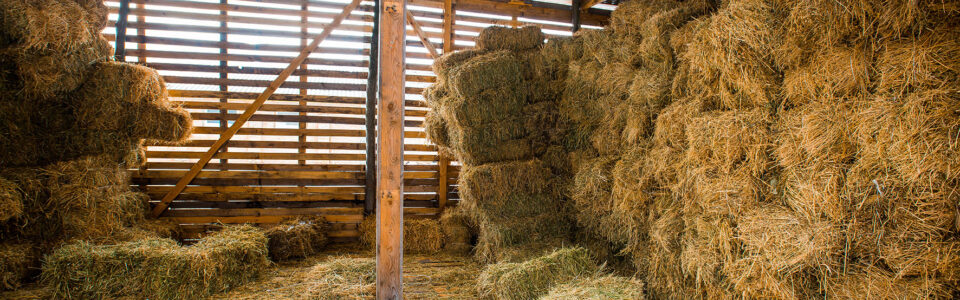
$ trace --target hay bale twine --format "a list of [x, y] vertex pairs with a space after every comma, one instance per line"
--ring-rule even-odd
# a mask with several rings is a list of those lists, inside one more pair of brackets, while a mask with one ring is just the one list
[[275, 261], [280, 261], [295, 258], [302, 258], [317, 253], [325, 247], [329, 239], [326, 234], [328, 225], [324, 220], [318, 217], [307, 216], [285, 219], [264, 232], [269, 240], [268, 247], [271, 259]]
[[586, 248], [561, 248], [543, 256], [519, 263], [500, 263], [487, 266], [478, 278], [478, 291], [481, 298], [486, 299], [535, 299], [547, 293], [554, 286], [589, 276], [596, 272], [599, 268]]
[[263, 232], [252, 226], [227, 226], [222, 230], [203, 238], [195, 246], [181, 247], [175, 241], [167, 239], [147, 239], [113, 245], [97, 246], [83, 241], [67, 245], [48, 255], [43, 266], [42, 281], [52, 289], [53, 297], [62, 299], [89, 298], [146, 297], [160, 299], [195, 299], [221, 292], [256, 278], [269, 265], [267, 239]]
[[605, 299], [614, 300], [641, 300], [647, 298], [644, 292], [644, 283], [637, 279], [610, 275], [599, 276], [558, 285], [552, 288], [548, 294], [540, 298], [540, 300], [582, 299], [603, 300]]
[[31, 269], [35, 268], [38, 263], [38, 258], [36, 255], [33, 245], [29, 243], [13, 241], [4, 241], [0, 246], [0, 290], [13, 290], [19, 288], [22, 284], [31, 274]]
[[539, 26], [526, 26], [518, 28], [514, 28], [499, 26], [491, 26], [482, 30], [476, 40], [476, 48], [489, 51], [501, 50], [518, 51], [538, 48], [542, 46], [546, 37], [541, 31]]

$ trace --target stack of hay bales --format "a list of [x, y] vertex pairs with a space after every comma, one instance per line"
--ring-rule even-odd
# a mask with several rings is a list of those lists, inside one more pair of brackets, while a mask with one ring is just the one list
[[[577, 220], [577, 229], [616, 253], [632, 260], [650, 295], [659, 298], [950, 298], [960, 286], [960, 208], [960, 30], [960, 1], [922, 1], [887, 3], [855, 1], [777, 1], [761, 0], [707, 1], [638, 0], [625, 2], [613, 14], [608, 29], [584, 32], [541, 48], [542, 61], [558, 64], [550, 75], [563, 77], [556, 128], [544, 128], [560, 138], [548, 154], [567, 159], [566, 165], [548, 162], [565, 190], [571, 219]], [[501, 194], [524, 193], [528, 186], [512, 185]], [[523, 203], [509, 203], [511, 210], [532, 210]], [[492, 178], [473, 178], [494, 186], [503, 182]]]
[[201, 239], [195, 246], [180, 246], [171, 239], [145, 239], [113, 245], [95, 245], [82, 241], [64, 246], [48, 256], [43, 268], [43, 282], [52, 288], [54, 298], [73, 299], [96, 299], [125, 297], [141, 297], [155, 299], [197, 299], [220, 292], [253, 279], [270, 263], [267, 257], [267, 238], [261, 230], [249, 225], [229, 227]]
[[428, 137], [440, 146], [441, 151], [453, 155], [463, 164], [460, 184], [463, 209], [480, 230], [475, 253], [486, 261], [521, 259], [530, 254], [561, 245], [569, 234], [569, 227], [562, 211], [562, 185], [555, 173], [563, 163], [546, 155], [563, 141], [555, 129], [557, 100], [562, 87], [560, 63], [547, 61], [540, 52], [545, 37], [536, 26], [516, 29], [493, 27], [483, 31], [477, 39], [477, 49], [448, 54], [437, 60], [433, 67], [438, 76], [437, 84], [426, 90], [424, 95], [432, 110], [426, 120]]
[[328, 224], [322, 219], [315, 216], [300, 216], [302, 217], [291, 218], [283, 221], [264, 231], [269, 241], [268, 245], [270, 256], [274, 261], [279, 261], [294, 258], [302, 258], [317, 253], [325, 247], [328, 241], [327, 232]]
[[[192, 121], [185, 110], [169, 102], [164, 82], [157, 72], [149, 68], [113, 61], [113, 49], [101, 34], [107, 23], [108, 8], [99, 0], [1, 0], [0, 6], [0, 133], [0, 205], [0, 251], [6, 256], [1, 265], [3, 288], [15, 288], [28, 274], [22, 270], [39, 269], [40, 258], [66, 244], [79, 242], [89, 246], [139, 240], [145, 245], [152, 243], [180, 252], [175, 241], [159, 239], [177, 236], [176, 226], [143, 220], [148, 200], [147, 195], [131, 191], [127, 169], [143, 163], [143, 140], [175, 143], [184, 141], [189, 135]], [[218, 248], [205, 253], [207, 259], [221, 259]], [[67, 249], [80, 249], [75, 244]], [[207, 276], [219, 276], [213, 271]]]
[[561, 248], [526, 261], [520, 262], [505, 262], [488, 265], [478, 278], [478, 291], [481, 298], [486, 299], [535, 299], [548, 293], [554, 286], [574, 281], [579, 281], [596, 273], [599, 269], [588, 250], [576, 246], [575, 248]]

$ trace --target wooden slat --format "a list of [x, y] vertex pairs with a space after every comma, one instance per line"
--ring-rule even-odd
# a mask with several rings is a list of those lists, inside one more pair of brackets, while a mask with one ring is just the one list
[[152, 211], [153, 217], [159, 217], [166, 209], [169, 204], [196, 175], [200, 173], [203, 167], [226, 143], [254, 113], [279, 87], [293, 71], [306, 61], [307, 57], [326, 37], [330, 35], [335, 27], [340, 24], [345, 17], [349, 15], [351, 11], [359, 5], [360, 0], [355, 0], [345, 7], [343, 12], [315, 38], [308, 47], [304, 49], [276, 79], [247, 110], [244, 115], [237, 119], [234, 123], [196, 164], [177, 184], [177, 188], [170, 191]]
[[439, 54], [434, 46], [428, 39], [428, 38], [421, 28], [419, 23], [415, 19], [412, 13], [407, 9], [406, 17], [407, 21], [411, 26], [424, 47], [428, 50], [428, 52], [433, 59], [438, 58]]

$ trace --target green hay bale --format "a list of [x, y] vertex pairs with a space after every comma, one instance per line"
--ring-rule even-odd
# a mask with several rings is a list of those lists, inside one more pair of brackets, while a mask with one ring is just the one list
[[38, 1], [12, 0], [3, 0], [0, 5], [0, 29], [0, 47], [17, 46], [25, 51], [72, 52], [84, 47], [94, 40], [98, 39], [107, 22], [108, 9], [101, 1], [42, 0]]
[[47, 257], [43, 267], [42, 281], [53, 289], [53, 298], [71, 298], [96, 299], [122, 297], [144, 297], [160, 299], [195, 299], [227, 290], [257, 277], [269, 264], [267, 257], [267, 239], [263, 232], [251, 226], [231, 226], [202, 239], [195, 246], [183, 247], [168, 239], [148, 239], [114, 245], [96, 246], [83, 241], [62, 247]]
[[546, 38], [538, 26], [525, 26], [517, 29], [499, 26], [491, 26], [482, 30], [476, 40], [476, 48], [489, 51], [502, 50], [518, 51], [537, 48], [543, 45]]
[[462, 207], [458, 206], [444, 211], [439, 220], [441, 229], [442, 229], [444, 238], [444, 251], [457, 254], [468, 254], [473, 247], [473, 241], [476, 231], [476, 224], [463, 209]]
[[282, 221], [264, 232], [269, 240], [268, 246], [271, 259], [275, 261], [279, 261], [294, 258], [302, 258], [317, 253], [325, 247], [328, 241], [326, 233], [328, 225], [318, 217], [311, 217], [303, 216]]
[[0, 244], [0, 290], [15, 290], [22, 286], [23, 281], [29, 277], [31, 273], [31, 269], [36, 267], [38, 260], [34, 251], [33, 245], [29, 243], [25, 243], [6, 241]]
[[[441, 80], [448, 78], [450, 74], [450, 72], [460, 65], [474, 57], [484, 54], [486, 51], [474, 49], [451, 52], [443, 55], [435, 60], [432, 66], [433, 71], [437, 74], [437, 78]], [[437, 81], [442, 85], [443, 85], [441, 81]]]
[[339, 299], [367, 299], [376, 295], [376, 260], [372, 258], [333, 257], [316, 265], [310, 270], [309, 275], [312, 281], [305, 291], [310, 299], [334, 300]]
[[637, 300], [646, 299], [643, 282], [636, 279], [609, 275], [574, 282], [566, 283], [553, 287], [548, 294], [540, 298], [540, 300], [565, 299], [590, 299], [599, 300], [603, 299], [618, 300]]
[[[439, 221], [434, 219], [412, 219], [403, 221], [403, 241], [404, 253], [421, 253], [426, 254], [435, 253], [441, 250], [444, 244], [444, 236]], [[367, 216], [361, 223], [359, 227], [361, 243], [371, 249], [375, 249], [377, 244], [376, 227], [376, 216]]]
[[15, 183], [5, 179], [0, 178], [0, 223], [20, 215], [23, 211], [23, 198], [21, 193], [19, 192], [18, 187]]
[[464, 198], [469, 204], [468, 208], [475, 208], [487, 217], [506, 220], [516, 217], [533, 216], [550, 213], [558, 213], [562, 201], [560, 188], [555, 183], [555, 177], [542, 161], [535, 159], [534, 160], [486, 164], [469, 168], [462, 171], [460, 179], [460, 191]]
[[490, 265], [481, 273], [478, 279], [478, 290], [482, 299], [534, 299], [545, 294], [556, 285], [580, 279], [591, 275], [599, 269], [588, 251], [582, 248], [562, 248], [543, 256], [519, 263], [502, 263]]

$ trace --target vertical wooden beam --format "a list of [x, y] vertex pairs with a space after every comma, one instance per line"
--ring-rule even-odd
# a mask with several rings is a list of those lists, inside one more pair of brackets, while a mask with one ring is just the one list
[[[299, 129], [301, 129], [301, 133], [298, 138], [299, 145], [298, 149], [298, 153], [305, 154], [307, 147], [307, 137], [304, 130], [307, 129], [307, 123], [305, 122], [307, 114], [305, 109], [307, 105], [307, 102], [303, 96], [307, 96], [308, 92], [306, 88], [301, 88], [299, 91], [300, 98], [299, 105], [302, 110], [299, 114]], [[308, 8], [309, 4], [308, 0], [301, 0], [301, 14], [300, 18], [301, 26], [301, 48], [305, 48], [307, 46], [308, 30]], [[303, 63], [299, 67], [302, 73], [299, 77], [299, 81], [305, 86], [308, 81], [307, 72], [307, 64]], [[300, 159], [297, 163], [302, 166], [306, 166], [306, 160]]]
[[354, 0], [346, 6], [341, 14], [334, 18], [332, 22], [324, 27], [323, 31], [315, 37], [313, 41], [302, 50], [277, 77], [234, 122], [219, 138], [200, 158], [162, 199], [152, 210], [151, 215], [155, 218], [160, 216], [172, 202], [200, 172], [203, 168], [213, 157], [240, 129], [253, 115], [276, 91], [319, 45], [322, 41], [332, 33], [333, 29], [340, 25], [345, 18], [359, 5], [360, 0]]
[[377, 299], [386, 300], [402, 300], [403, 214], [403, 147], [405, 80], [404, 76], [405, 58], [405, 0], [385, 0], [380, 10], [380, 64], [379, 140], [378, 147], [379, 151], [377, 229]]
[[[219, 14], [220, 22], [220, 30], [219, 39], [220, 43], [219, 48], [220, 57], [224, 60], [220, 60], [219, 65], [219, 77], [222, 83], [219, 87], [219, 90], [225, 94], [228, 90], [228, 86], [225, 84], [228, 77], [227, 70], [228, 64], [225, 59], [227, 56], [227, 44], [228, 40], [227, 35], [228, 28], [227, 23], [227, 12], [225, 9], [221, 9]], [[219, 126], [222, 132], [228, 128], [228, 122], [227, 118], [228, 110], [222, 107], [219, 111]], [[229, 160], [225, 159], [220, 159], [221, 166], [220, 170], [224, 171], [228, 170], [227, 165]], [[220, 0], [221, 8], [225, 8], [228, 3], [228, 0]], [[219, 101], [225, 105], [228, 101], [228, 97], [221, 97]], [[224, 152], [227, 152], [227, 147], [225, 146], [219, 151]]]
[[580, 30], [581, 24], [581, 20], [580, 16], [581, 10], [581, 0], [572, 0], [572, 8], [571, 6], [572, 18], [571, 22], [572, 24], [572, 32], [576, 33]]
[[[454, 38], [455, 34], [453, 26], [455, 21], [455, 11], [453, 5], [453, 0], [444, 0], [443, 35], [443, 53], [447, 54], [453, 51], [454, 47]], [[437, 193], [438, 207], [442, 213], [446, 206], [448, 201], [448, 171], [450, 160], [445, 154], [439, 152], [438, 171], [438, 184]]]
[[368, 78], [365, 110], [366, 140], [365, 196], [365, 210], [369, 215], [375, 211], [377, 195], [377, 150], [376, 141], [377, 137], [376, 122], [378, 86], [379, 32], [379, 24], [380, 2], [383, 0], [374, 0], [374, 13], [371, 42], [369, 52]]
[[145, 50], [145, 11], [144, 0], [137, 0], [137, 29], [138, 63], [142, 64], [146, 64], [147, 62]]
[[130, 10], [130, 4], [129, 0], [121, 0], [119, 10], [118, 17], [115, 28], [116, 29], [115, 40], [115, 57], [117, 61], [124, 62], [125, 60], [125, 46], [129, 12]]

